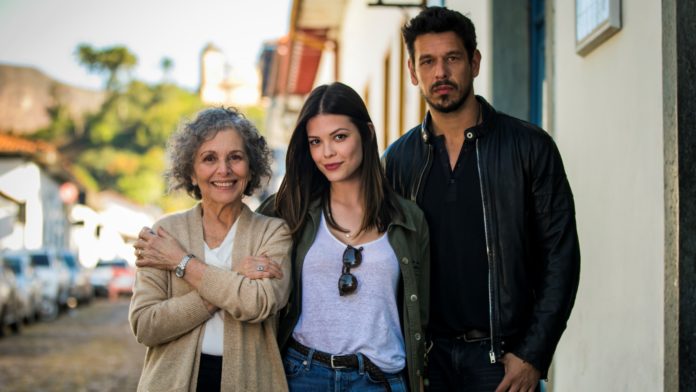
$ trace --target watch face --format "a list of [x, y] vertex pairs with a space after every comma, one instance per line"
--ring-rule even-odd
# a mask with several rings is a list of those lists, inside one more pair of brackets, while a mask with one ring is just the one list
[[182, 278], [184, 274], [184, 270], [181, 267], [177, 266], [175, 270], [175, 275], [180, 278]]

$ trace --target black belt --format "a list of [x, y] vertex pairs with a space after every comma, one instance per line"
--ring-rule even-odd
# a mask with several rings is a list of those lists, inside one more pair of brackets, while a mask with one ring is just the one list
[[[312, 359], [324, 364], [334, 369], [359, 369], [359, 361], [357, 354], [343, 355], [334, 355], [314, 350]], [[387, 392], [391, 392], [391, 388], [389, 383], [381, 369], [377, 366], [367, 357], [363, 355], [363, 366], [366, 372], [376, 381], [383, 384]], [[310, 348], [298, 342], [292, 336], [289, 340], [289, 347], [294, 349], [301, 354], [305, 356], [309, 356]]]
[[482, 330], [475, 329], [471, 329], [466, 331], [462, 334], [454, 337], [454, 339], [458, 340], [462, 340], [466, 342], [476, 342], [488, 340], [490, 336], [489, 332]]

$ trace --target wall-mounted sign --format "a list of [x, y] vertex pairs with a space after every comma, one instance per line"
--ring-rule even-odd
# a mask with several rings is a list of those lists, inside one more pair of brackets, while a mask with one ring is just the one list
[[621, 0], [576, 0], [576, 52], [583, 56], [588, 53], [611, 36], [621, 29]]
[[427, 4], [425, 0], [373, 0], [368, 2], [368, 6], [396, 7], [423, 7]]

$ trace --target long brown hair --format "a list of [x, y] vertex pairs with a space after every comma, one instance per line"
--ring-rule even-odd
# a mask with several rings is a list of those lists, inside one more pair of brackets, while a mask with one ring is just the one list
[[[286, 173], [276, 196], [275, 207], [277, 214], [287, 222], [296, 240], [306, 221], [310, 204], [320, 198], [324, 212], [330, 212], [329, 194], [330, 190], [330, 183], [317, 167], [310, 154], [307, 132], [307, 124], [310, 119], [321, 114], [346, 115], [359, 130], [364, 158], [360, 167], [362, 189], [364, 193], [365, 211], [359, 232], [375, 227], [380, 232], [384, 232], [393, 219], [400, 213], [395, 200], [396, 196], [386, 180], [379, 158], [377, 142], [372, 128], [372, 121], [361, 97], [350, 87], [339, 82], [328, 85], [322, 85], [313, 90], [303, 105], [289, 143], [286, 158]], [[330, 213], [325, 213], [328, 224], [340, 231], [347, 231], [337, 224]]]

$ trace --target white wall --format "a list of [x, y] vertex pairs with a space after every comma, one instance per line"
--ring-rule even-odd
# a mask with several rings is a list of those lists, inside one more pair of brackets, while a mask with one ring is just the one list
[[663, 254], [664, 230], [661, 49], [661, 2], [643, 1], [623, 1], [623, 29], [585, 57], [577, 56], [574, 47], [574, 1], [556, 0], [555, 5], [555, 138], [561, 151], [575, 197], [582, 258], [581, 281], [575, 308], [556, 354], [553, 382], [554, 391], [658, 391], [663, 389]]
[[[352, 0], [347, 3], [343, 23], [343, 29], [339, 32], [340, 52], [339, 56], [340, 76], [340, 81], [350, 86], [363, 96], [366, 90], [369, 90], [368, 108], [377, 132], [380, 149], [384, 148], [382, 134], [386, 132], [391, 135], [397, 133], [398, 121], [395, 116], [399, 113], [393, 102], [398, 101], [398, 87], [394, 73], [398, 75], [396, 63], [398, 63], [399, 57], [396, 45], [401, 42], [400, 33], [400, 28], [403, 18], [402, 10], [390, 7], [368, 7], [367, 2], [360, 0]], [[390, 100], [391, 104], [390, 117], [390, 130], [383, 129], [384, 119], [384, 60], [391, 53], [391, 79]]]
[[484, 0], [454, 0], [446, 2], [446, 7], [450, 9], [455, 10], [470, 18], [475, 26], [477, 37], [477, 47], [482, 56], [479, 76], [475, 79], [474, 88], [475, 93], [491, 101], [492, 95], [491, 77], [492, 75], [492, 28], [491, 24], [492, 14], [490, 1]]
[[[366, 89], [370, 91], [368, 108], [377, 130], [380, 149], [384, 149], [383, 132], [387, 132], [390, 140], [394, 140], [403, 132], [423, 121], [420, 115], [420, 94], [418, 88], [411, 84], [406, 67], [407, 52], [403, 64], [399, 63], [402, 40], [400, 28], [404, 23], [419, 12], [418, 8], [401, 9], [390, 7], [367, 7], [365, 0], [351, 0], [347, 3], [342, 29], [339, 34], [340, 49], [339, 47], [340, 80], [352, 87], [362, 95]], [[490, 4], [484, 0], [470, 1], [460, 0], [447, 2], [447, 6], [469, 16], [475, 24], [477, 29], [479, 48], [483, 55], [482, 68], [479, 76], [475, 82], [475, 93], [488, 97], [490, 89], [490, 56], [491, 51], [490, 24]], [[389, 129], [383, 130], [384, 118], [384, 62], [387, 55], [391, 57], [390, 70], [390, 98]], [[399, 83], [404, 83], [404, 130], [399, 129]], [[399, 67], [404, 67], [403, 78], [400, 78]]]
[[20, 202], [25, 203], [26, 215], [26, 222], [24, 226], [17, 225], [14, 233], [3, 239], [0, 244], [4, 247], [15, 249], [22, 248], [35, 249], [43, 247], [63, 248], [67, 243], [67, 222], [63, 205], [58, 194], [58, 184], [44, 173], [35, 163], [19, 159], [10, 158], [0, 161], [0, 191]]

